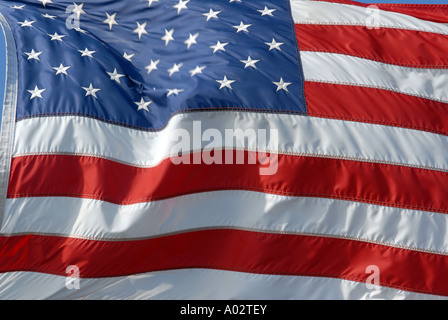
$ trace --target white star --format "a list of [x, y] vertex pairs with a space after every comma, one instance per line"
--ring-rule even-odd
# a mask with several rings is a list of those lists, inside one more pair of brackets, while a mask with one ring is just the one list
[[281, 50], [280, 46], [284, 44], [285, 43], [278, 42], [273, 38], [271, 43], [266, 42], [265, 44], [269, 45], [270, 46], [269, 51], [274, 50], [272, 49], [276, 49], [280, 51], [281, 51]]
[[178, 10], [178, 13], [179, 15], [182, 9], [187, 9], [189, 8], [185, 5], [191, 0], [184, 0], [186, 1], [180, 0], [179, 0], [179, 4], [172, 6]]
[[261, 13], [262, 16], [266, 15], [273, 16], [272, 12], [276, 11], [276, 9], [269, 9], [265, 6], [266, 7], [262, 10], [256, 10]]
[[245, 68], [252, 67], [256, 69], [257, 68], [255, 64], [261, 60], [253, 60], [249, 55], [247, 60], [239, 60], [244, 63], [245, 63]]
[[178, 95], [180, 93], [184, 91], [184, 89], [167, 89], [168, 93], [167, 95], [168, 97], [174, 94], [174, 95]]
[[137, 23], [138, 27], [132, 32], [138, 34], [139, 39], [141, 39], [142, 35], [144, 34], [148, 34], [148, 33], [145, 28], [146, 28], [147, 23], [146, 22], [142, 24], [141, 25], [138, 21]]
[[52, 0], [37, 0], [42, 3], [44, 7], [45, 7], [47, 3], [53, 3]]
[[148, 6], [150, 7], [151, 6], [153, 2], [159, 2], [159, 0], [147, 0], [148, 2]]
[[185, 40], [184, 43], [187, 44], [187, 49], [190, 49], [191, 45], [196, 44], [197, 44], [196, 40], [199, 35], [199, 33], [197, 33], [193, 35], [190, 32], [189, 37], [189, 39]]
[[56, 32], [52, 35], [53, 34], [49, 34], [47, 35], [51, 37], [51, 41], [58, 41], [62, 42], [63, 41], [62, 38], [66, 36], [64, 35], [60, 35]]
[[165, 30], [165, 34], [161, 39], [165, 41], [165, 45], [166, 47], [169, 43], [169, 42], [174, 40], [173, 35], [174, 29], [171, 29], [169, 32], [166, 28]]
[[252, 25], [253, 24], [249, 24], [245, 25], [241, 20], [241, 22], [239, 26], [232, 26], [238, 30], [235, 32], [239, 33], [241, 31], [248, 32], [250, 32], [246, 29]]
[[281, 78], [279, 82], [273, 82], [276, 86], [277, 84], [277, 90], [276, 90], [277, 92], [281, 90], [285, 90], [285, 91], [289, 92], [287, 88], [288, 86], [292, 84], [293, 83], [286, 82]]
[[222, 12], [220, 11], [213, 11], [211, 8], [210, 11], [207, 13], [202, 14], [207, 17], [206, 21], [208, 21], [212, 18], [214, 19], [218, 19], [218, 14]]
[[112, 30], [113, 26], [118, 24], [115, 19], [117, 14], [115, 12], [113, 15], [109, 15], [106, 11], [107, 19], [102, 22], [109, 25], [109, 30]]
[[97, 97], [96, 93], [102, 89], [96, 89], [94, 88], [92, 83], [91, 82], [89, 87], [82, 87], [86, 92], [86, 97], [91, 95], [92, 96], [95, 98], [97, 98]]
[[78, 52], [79, 52], [83, 55], [81, 55], [82, 57], [86, 56], [92, 58], [93, 58], [93, 54], [97, 52], [95, 51], [90, 51], [89, 49], [85, 48], [85, 50], [78, 50]]
[[170, 77], [175, 73], [180, 71], [180, 69], [183, 65], [183, 63], [177, 64], [175, 63], [172, 68], [168, 69], [168, 70]]
[[118, 73], [116, 67], [113, 72], [107, 72], [107, 74], [111, 77], [109, 78], [113, 81], [115, 81], [119, 84], [121, 84], [120, 79], [122, 77], [124, 77], [124, 75]]
[[196, 66], [196, 68], [189, 71], [190, 75], [191, 73], [191, 77], [192, 77], [198, 74], [202, 74], [202, 71], [207, 67], [205, 66], [200, 66], [202, 67]]
[[56, 16], [54, 16], [47, 14], [42, 14], [43, 17], [48, 19], [55, 20]]
[[22, 28], [25, 27], [33, 27], [33, 25], [32, 24], [36, 22], [34, 21], [30, 21], [26, 20], [23, 22], [18, 22], [18, 24], [20, 24]]
[[37, 97], [37, 98], [41, 98], [42, 100], [42, 93], [47, 89], [39, 89], [37, 85], [36, 85], [34, 89], [35, 90], [27, 90], [27, 91], [32, 94], [31, 95], [30, 100], [31, 100]]
[[11, 6], [12, 9], [21, 10], [25, 7], [25, 5], [17, 6], [19, 5], [17, 5]]
[[63, 74], [68, 75], [67, 70], [72, 67], [70, 66], [65, 67], [62, 63], [61, 63], [59, 67], [53, 67], [53, 69], [57, 71], [56, 74], [56, 75]]
[[229, 44], [227, 43], [221, 43], [219, 40], [216, 45], [210, 46], [210, 48], [214, 49], [213, 52], [214, 53], [216, 53], [218, 51], [226, 51], [224, 47]]
[[221, 90], [222, 89], [225, 87], [230, 88], [228, 89], [232, 89], [231, 84], [235, 82], [235, 80], [231, 80], [227, 79], [227, 78], [225, 75], [223, 80], [217, 80], [215, 81], [221, 84], [221, 85], [219, 89]]
[[143, 110], [150, 112], [149, 111], [148, 106], [152, 103], [151, 99], [150, 101], [145, 101], [142, 97], [140, 102], [133, 102], [138, 106], [138, 110], [136, 111]]
[[36, 52], [33, 48], [32, 51], [28, 53], [26, 52], [25, 51], [26, 56], [27, 54], [28, 56], [27, 60], [29, 60], [33, 59], [38, 60], [40, 61], [39, 56], [43, 53], [41, 52]]
[[149, 65], [144, 68], [146, 69], [148, 74], [150, 74], [152, 71], [157, 70], [157, 65], [159, 64], [160, 60], [161, 59], [159, 59], [155, 61], [154, 61], [151, 59], [150, 65]]
[[125, 52], [124, 51], [123, 57], [127, 60], [131, 62], [132, 62], [132, 58], [135, 56], [134, 52], [133, 54], [128, 54]]
[[229, 2], [231, 3], [237, 1], [235, 2], [240, 2], [240, 3], [243, 1], [239, 0], [230, 0]]
[[80, 4], [82, 5], [76, 5], [78, 4], [74, 3], [73, 2], [74, 8], [71, 12], [76, 14], [78, 19], [79, 19], [81, 14], [86, 14], [84, 10], [83, 9], [84, 3]]

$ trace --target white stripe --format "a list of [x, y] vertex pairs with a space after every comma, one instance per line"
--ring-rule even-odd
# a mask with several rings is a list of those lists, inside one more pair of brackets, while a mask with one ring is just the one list
[[384, 10], [380, 10], [353, 5], [333, 3], [317, 1], [290, 0], [294, 22], [297, 24], [323, 24], [371, 26], [386, 28], [392, 28], [413, 30], [443, 34], [448, 35], [448, 26], [445, 24], [432, 22], [420, 19], [407, 15]]
[[[427, 132], [380, 125], [294, 115], [235, 112], [200, 112], [175, 115], [167, 126], [161, 132], [143, 132], [102, 122], [94, 119], [79, 117], [48, 117], [23, 120], [17, 123], [14, 156], [38, 154], [80, 154], [102, 157], [136, 166], [154, 166], [172, 155], [174, 146], [178, 140], [176, 129], [187, 129], [193, 140], [193, 122], [200, 121], [203, 131], [212, 128], [217, 129], [223, 136], [226, 129], [239, 128], [243, 130], [252, 130], [256, 128], [270, 130], [278, 130], [278, 147], [270, 148], [270, 152], [277, 150], [281, 153], [297, 155], [309, 155], [408, 165], [440, 170], [448, 170], [448, 159], [445, 154], [448, 149], [448, 137]], [[259, 150], [256, 139], [248, 139], [246, 150]], [[232, 147], [224, 141], [221, 145], [225, 147]], [[202, 142], [202, 147], [206, 146], [209, 142]], [[189, 150], [198, 151], [191, 146]], [[200, 132], [198, 138], [202, 141]]]
[[1, 233], [6, 235], [29, 234], [40, 234], [66, 236], [104, 240], [121, 240], [142, 239], [190, 230], [214, 228], [232, 228], [277, 233], [307, 234], [367, 241], [391, 246], [444, 254], [448, 254], [448, 238], [443, 235], [448, 227], [448, 215], [444, 214], [418, 211], [331, 199], [290, 197], [245, 191], [222, 191], [196, 194], [148, 203], [123, 206], [89, 199], [63, 198], [31, 198], [7, 199], [4, 226]]
[[305, 80], [329, 83], [356, 85], [383, 89], [438, 101], [444, 102], [448, 102], [448, 92], [446, 88], [448, 81], [448, 70], [444, 69], [433, 69], [411, 68], [387, 64], [370, 60], [347, 55], [319, 52], [302, 51], [301, 54]]
[[80, 279], [79, 288], [70, 290], [65, 287], [66, 277], [38, 273], [22, 272], [0, 274], [0, 300], [57, 300], [78, 299], [99, 300], [103, 299], [118, 300], [126, 299], [141, 300], [287, 300], [369, 300], [373, 299], [396, 300], [446, 300], [446, 297], [404, 291], [386, 287], [368, 290], [365, 283], [329, 278], [251, 274], [227, 271], [203, 269], [185, 269], [178, 270], [148, 273], [124, 277], [93, 279]]

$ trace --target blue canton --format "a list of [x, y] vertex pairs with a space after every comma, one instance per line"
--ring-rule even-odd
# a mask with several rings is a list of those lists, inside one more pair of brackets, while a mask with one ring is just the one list
[[41, 0], [1, 2], [0, 8], [15, 34], [19, 69], [17, 120], [33, 117], [71, 115], [91, 117], [112, 123], [143, 130], [158, 130], [164, 127], [175, 113], [208, 110], [236, 110], [260, 112], [306, 113], [303, 72], [288, 0], [126, 0], [119, 1], [89, 0], [81, 2]]

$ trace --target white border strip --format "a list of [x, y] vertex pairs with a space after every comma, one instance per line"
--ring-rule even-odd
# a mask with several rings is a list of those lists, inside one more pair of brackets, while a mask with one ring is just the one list
[[[244, 130], [265, 129], [269, 140], [270, 130], [278, 130], [278, 147], [269, 151], [292, 155], [326, 157], [371, 162], [387, 163], [443, 171], [448, 171], [448, 159], [445, 154], [448, 149], [448, 137], [428, 132], [390, 126], [296, 115], [221, 111], [223, 112], [202, 112], [181, 114], [174, 116], [163, 130], [156, 132], [145, 132], [114, 125], [90, 118], [64, 116], [27, 119], [17, 122], [14, 156], [63, 154], [92, 156], [111, 160], [138, 167], [153, 167], [173, 155], [173, 146], [178, 143], [177, 130], [185, 129], [193, 140], [194, 134], [193, 122], [200, 122], [199, 143], [195, 146], [191, 143], [187, 152], [196, 152], [200, 150], [197, 146], [206, 147], [210, 142], [201, 141], [201, 134], [208, 129], [218, 130], [223, 138], [227, 129], [239, 129]], [[244, 146], [247, 151], [262, 151], [256, 140], [249, 138]], [[213, 141], [218, 145], [216, 149], [233, 147], [225, 142]]]
[[[290, 0], [294, 23], [299, 24], [346, 25], [367, 26], [372, 25], [372, 22], [375, 23], [375, 27], [388, 28], [404, 29], [443, 34], [448, 36], [448, 24], [437, 23], [420, 19], [407, 15], [384, 10], [375, 10], [354, 5], [334, 3], [319, 1]], [[372, 20], [377, 19], [377, 21]]]
[[233, 229], [272, 233], [295, 234], [339, 238], [374, 243], [399, 248], [444, 255], [448, 255], [448, 238], [444, 236], [448, 226], [448, 214], [443, 214], [390, 207], [332, 199], [283, 196], [246, 191], [229, 191], [224, 191], [193, 194], [159, 201], [129, 205], [118, 205], [91, 199], [65, 198], [30, 198], [8, 199], [2, 233], [9, 236], [33, 234], [80, 238], [104, 241], [121, 241], [145, 239], [190, 231], [209, 229]]
[[237, 272], [207, 269], [184, 269], [147, 273], [123, 277], [105, 278], [79, 279], [79, 289], [67, 289], [66, 282], [74, 281], [65, 277], [39, 273], [19, 272], [0, 274], [0, 300], [75, 300], [79, 299], [98, 300], [123, 300], [127, 299], [138, 300], [447, 300], [447, 297], [409, 292], [387, 287], [381, 287], [368, 289], [365, 283], [331, 278], [253, 274]]
[[16, 45], [12, 32], [9, 25], [3, 15], [0, 12], [0, 23], [4, 33], [6, 44], [6, 58], [7, 56], [6, 70], [5, 93], [4, 98], [1, 129], [0, 138], [0, 231], [2, 225], [3, 215], [9, 180], [11, 159], [13, 150], [17, 101], [18, 73]]

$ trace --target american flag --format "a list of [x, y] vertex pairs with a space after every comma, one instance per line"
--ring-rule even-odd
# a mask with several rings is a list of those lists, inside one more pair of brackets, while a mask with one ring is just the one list
[[[0, 20], [7, 43], [7, 75], [0, 141], [0, 299], [445, 299], [448, 295], [448, 216], [448, 5], [368, 5], [345, 0], [113, 0], [26, 0], [0, 2]], [[247, 134], [238, 141], [217, 138], [232, 132], [268, 131], [267, 143], [260, 145], [259, 136]], [[218, 163], [219, 151], [232, 159], [242, 155], [244, 162]], [[260, 174], [267, 164], [259, 159], [275, 159], [275, 170], [268, 174]], [[192, 139], [179, 147], [179, 131]]]

